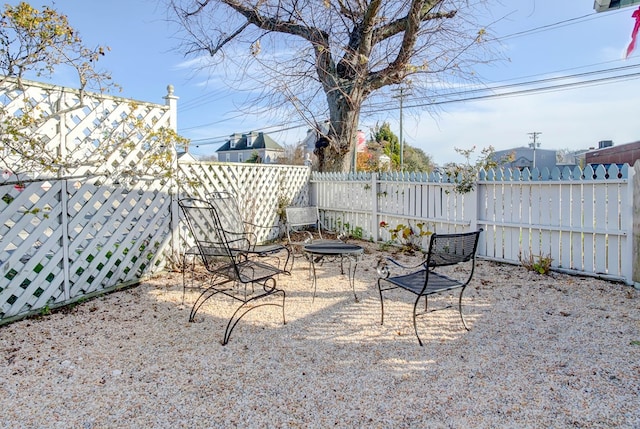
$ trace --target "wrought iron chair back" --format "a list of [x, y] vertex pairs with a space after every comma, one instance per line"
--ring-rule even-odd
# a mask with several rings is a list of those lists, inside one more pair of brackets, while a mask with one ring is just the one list
[[286, 229], [287, 239], [289, 243], [292, 243], [291, 233], [300, 231], [304, 233], [305, 237], [304, 242], [309, 243], [315, 240], [322, 240], [322, 225], [320, 221], [318, 208], [314, 206], [309, 206], [305, 207], [289, 207], [285, 208], [286, 218]]
[[475, 232], [454, 234], [433, 234], [430, 238], [430, 243], [426, 263], [426, 267], [437, 267], [448, 266], [471, 261], [476, 259], [475, 258], [480, 231]]
[[218, 214], [221, 228], [224, 232], [228, 240], [232, 243], [236, 240], [249, 240], [251, 245], [255, 245], [257, 240], [254, 233], [247, 230], [245, 221], [243, 220], [239, 205], [233, 195], [227, 192], [214, 192], [207, 195], [207, 201], [214, 206]]

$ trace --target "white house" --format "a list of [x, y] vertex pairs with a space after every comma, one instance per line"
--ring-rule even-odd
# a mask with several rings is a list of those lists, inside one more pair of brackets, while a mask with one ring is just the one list
[[218, 161], [223, 162], [245, 162], [257, 154], [260, 163], [275, 163], [277, 159], [284, 154], [284, 148], [267, 135], [262, 132], [252, 132], [246, 134], [234, 133], [230, 137], [217, 151]]

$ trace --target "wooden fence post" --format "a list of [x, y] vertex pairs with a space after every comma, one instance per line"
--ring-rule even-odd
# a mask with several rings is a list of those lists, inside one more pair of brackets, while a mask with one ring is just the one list
[[[171, 250], [172, 256], [181, 254], [180, 243], [180, 230], [179, 226], [180, 222], [178, 200], [179, 193], [178, 186], [178, 179], [179, 169], [177, 155], [177, 149], [174, 143], [174, 159], [172, 165], [172, 173], [170, 190], [171, 206]], [[173, 85], [167, 85], [167, 95], [164, 97], [165, 103], [169, 108], [169, 128], [177, 132], [177, 103], [178, 97], [174, 95], [174, 89]]]

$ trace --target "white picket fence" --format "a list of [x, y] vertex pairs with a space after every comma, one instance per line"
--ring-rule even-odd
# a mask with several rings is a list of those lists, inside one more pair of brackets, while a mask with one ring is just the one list
[[[619, 169], [614, 165], [607, 170], [601, 166], [595, 171], [590, 167], [549, 171], [498, 171], [481, 172], [475, 191], [462, 195], [454, 191], [454, 185], [446, 176], [420, 174], [312, 174], [312, 203], [319, 205], [326, 222], [334, 228], [347, 230], [353, 235], [374, 241], [391, 239], [389, 230], [399, 224], [412, 226], [416, 230], [417, 223], [425, 223], [431, 232], [446, 233], [483, 229], [478, 251], [481, 258], [519, 264], [522, 258], [552, 257], [552, 268], [578, 274], [604, 277], [633, 284], [633, 188], [635, 169], [626, 165]], [[387, 228], [380, 227], [381, 222], [388, 224]]]

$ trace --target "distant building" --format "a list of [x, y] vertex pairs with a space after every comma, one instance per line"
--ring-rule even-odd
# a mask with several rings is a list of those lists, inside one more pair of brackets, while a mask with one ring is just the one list
[[601, 141], [598, 149], [592, 150], [585, 154], [585, 159], [587, 164], [603, 164], [607, 165], [612, 164], [626, 164], [633, 165], [636, 160], [640, 159], [640, 141], [625, 144], [617, 146], [613, 146], [613, 142], [609, 140], [610, 141]]
[[191, 163], [199, 161], [192, 155], [187, 151], [182, 150], [178, 150], [180, 151], [177, 151], [177, 158], [178, 162], [182, 162]]
[[267, 135], [262, 132], [251, 132], [246, 134], [233, 133], [230, 137], [216, 152], [220, 162], [245, 162], [257, 154], [260, 163], [275, 163], [285, 152], [284, 148]]
[[585, 157], [588, 150], [584, 149], [582, 150], [570, 151], [557, 151], [556, 156], [556, 166], [561, 169], [564, 167], [573, 167], [578, 166], [583, 169], [586, 165]]
[[315, 146], [316, 142], [320, 136], [328, 134], [329, 130], [329, 120], [318, 124], [318, 129], [311, 128], [307, 130], [307, 134], [298, 146], [302, 149], [305, 157], [305, 160], [309, 160], [310, 164], [314, 162], [316, 158], [314, 154]]
[[499, 162], [503, 159], [507, 159], [512, 157], [512, 161], [501, 163], [501, 167], [523, 170], [521, 169], [527, 168], [531, 169], [535, 167], [540, 171], [545, 168], [552, 169], [556, 166], [557, 162], [556, 150], [539, 149], [539, 148], [534, 149], [529, 147], [517, 147], [519, 148], [507, 149], [509, 150], [495, 151], [493, 159]]
[[597, 12], [604, 12], [613, 10], [618, 9], [624, 7], [633, 6], [637, 4], [640, 4], [640, 0], [594, 0], [594, 10]]

